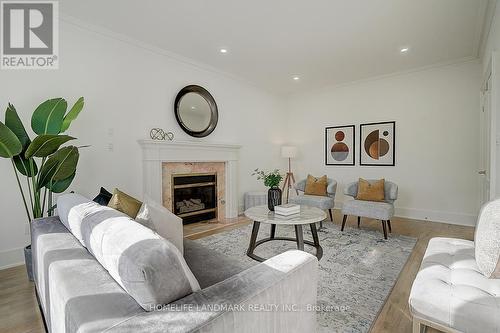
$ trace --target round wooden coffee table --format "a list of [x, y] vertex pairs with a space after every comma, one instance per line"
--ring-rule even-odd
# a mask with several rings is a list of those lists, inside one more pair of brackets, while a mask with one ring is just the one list
[[[323, 254], [323, 250], [319, 243], [316, 225], [315, 223], [322, 221], [326, 219], [326, 213], [318, 208], [301, 205], [299, 214], [287, 217], [278, 215], [273, 212], [268, 210], [267, 206], [257, 206], [247, 209], [244, 213], [246, 217], [254, 221], [249, 246], [246, 254], [253, 259], [261, 262], [267, 259], [254, 254], [255, 247], [267, 242], [276, 240], [297, 242], [297, 249], [304, 251], [304, 244], [310, 245], [316, 248], [316, 255], [319, 261]], [[293, 225], [295, 229], [296, 238], [284, 237], [276, 237], [276, 225]], [[259, 228], [261, 223], [271, 224], [270, 237], [258, 240], [257, 239]], [[313, 241], [304, 240], [303, 235], [303, 225], [309, 225], [313, 239]]]

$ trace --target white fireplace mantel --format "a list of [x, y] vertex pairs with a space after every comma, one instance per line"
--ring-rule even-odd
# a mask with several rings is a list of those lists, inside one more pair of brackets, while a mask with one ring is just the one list
[[139, 140], [138, 142], [141, 147], [142, 151], [143, 183], [143, 194], [147, 195], [157, 202], [163, 202], [162, 193], [162, 163], [167, 162], [225, 162], [225, 184], [226, 218], [233, 218], [238, 216], [238, 175], [237, 177], [240, 145], [220, 143], [216, 143], [193, 141], [170, 141], [148, 140]]

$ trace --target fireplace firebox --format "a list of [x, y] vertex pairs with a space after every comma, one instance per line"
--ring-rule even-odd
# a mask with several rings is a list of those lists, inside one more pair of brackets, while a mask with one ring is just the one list
[[217, 177], [216, 173], [192, 173], [188, 174], [172, 174], [172, 210], [175, 214], [183, 219], [183, 224], [187, 224], [197, 222], [217, 219]]

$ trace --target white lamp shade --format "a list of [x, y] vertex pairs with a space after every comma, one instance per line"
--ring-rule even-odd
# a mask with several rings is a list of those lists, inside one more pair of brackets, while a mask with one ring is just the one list
[[282, 146], [281, 149], [281, 156], [284, 158], [295, 158], [297, 155], [297, 148], [293, 146]]

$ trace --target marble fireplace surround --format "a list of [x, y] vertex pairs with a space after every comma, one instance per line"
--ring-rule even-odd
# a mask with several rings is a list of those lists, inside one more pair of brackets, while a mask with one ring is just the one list
[[200, 162], [224, 162], [224, 184], [225, 218], [236, 218], [238, 215], [238, 181], [237, 176], [240, 145], [215, 143], [192, 141], [168, 141], [146, 140], [139, 140], [138, 142], [141, 147], [142, 151], [143, 187], [143, 194], [148, 196], [157, 202], [164, 203], [168, 198], [163, 198], [163, 182], [164, 166], [175, 165], [183, 166], [196, 165]]

